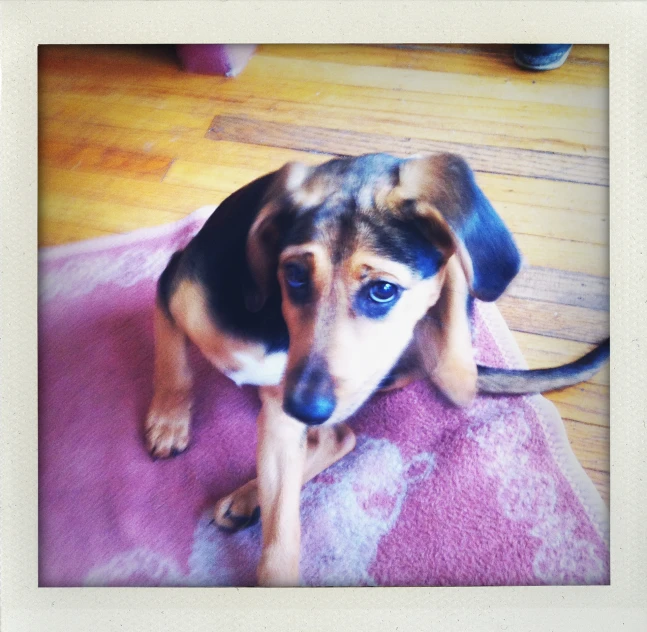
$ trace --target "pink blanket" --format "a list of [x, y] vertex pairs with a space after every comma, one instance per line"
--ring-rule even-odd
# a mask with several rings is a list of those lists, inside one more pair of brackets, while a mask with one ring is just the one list
[[[173, 251], [187, 242], [214, 208], [202, 208], [177, 224], [40, 251], [39, 289], [39, 553], [41, 586], [252, 585], [260, 548], [260, 524], [237, 534], [222, 533], [210, 523], [214, 501], [254, 476], [255, 417], [259, 404], [254, 388], [240, 388], [211, 368], [197, 352], [192, 355], [196, 376], [193, 441], [187, 452], [173, 459], [153, 462], [143, 447], [142, 424], [152, 393], [152, 311], [156, 280]], [[553, 406], [541, 397], [508, 398], [480, 397], [469, 410], [458, 410], [445, 403], [427, 383], [418, 382], [402, 390], [374, 397], [351, 421], [358, 438], [357, 450], [306, 485], [302, 495], [302, 580], [306, 585], [453, 585], [605, 584], [609, 583], [608, 510], [572, 454], [560, 418]], [[499, 366], [524, 366], [512, 337], [494, 305], [478, 304], [475, 319], [478, 361]]]

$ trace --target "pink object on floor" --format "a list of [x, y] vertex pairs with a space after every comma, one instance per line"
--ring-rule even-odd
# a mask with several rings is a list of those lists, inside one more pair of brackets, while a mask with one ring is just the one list
[[228, 77], [233, 77], [237, 75], [244, 69], [255, 50], [256, 46], [246, 44], [234, 45], [193, 44], [189, 45], [177, 45], [176, 50], [185, 71], [194, 73], [224, 75]]
[[[204, 208], [174, 225], [40, 250], [39, 317], [39, 557], [41, 586], [118, 585], [252, 585], [260, 550], [260, 525], [230, 536], [209, 525], [214, 501], [254, 476], [256, 393], [252, 387], [240, 388], [211, 368], [197, 352], [191, 356], [196, 375], [193, 440], [187, 452], [173, 459], [153, 462], [143, 447], [142, 424], [152, 393], [153, 344], [152, 313], [156, 280], [173, 251], [186, 243], [214, 208]], [[608, 510], [572, 454], [559, 416], [550, 402], [538, 396], [519, 398], [480, 397], [469, 410], [458, 410], [445, 403], [426, 382], [418, 382], [400, 391], [376, 396], [351, 420], [359, 439], [356, 451], [306, 485], [302, 497], [302, 577], [308, 585], [455, 585], [605, 584], [609, 583]], [[495, 305], [478, 304], [474, 322], [478, 360], [497, 366], [524, 366], [521, 356]]]

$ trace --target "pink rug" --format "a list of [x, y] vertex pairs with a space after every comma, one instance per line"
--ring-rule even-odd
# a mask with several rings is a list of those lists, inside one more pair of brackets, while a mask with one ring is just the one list
[[[195, 352], [192, 359], [197, 376], [193, 442], [188, 451], [175, 459], [153, 462], [143, 448], [142, 422], [151, 397], [153, 348], [152, 313], [156, 280], [173, 251], [187, 242], [214, 208], [204, 208], [174, 225], [40, 251], [39, 403], [39, 553], [41, 586], [252, 585], [260, 548], [260, 525], [231, 536], [209, 524], [214, 501], [254, 476], [255, 418], [259, 403], [254, 388], [239, 388], [214, 370]], [[446, 405], [427, 384], [420, 381], [404, 390], [374, 397], [351, 421], [359, 439], [356, 451], [305, 486], [302, 497], [302, 578], [306, 585], [482, 585], [603, 584], [609, 583], [608, 510], [570, 451], [560, 416], [543, 397], [508, 398], [482, 397], [466, 412]], [[518, 367], [524, 364], [512, 337], [494, 305], [479, 304], [475, 316], [478, 361], [492, 365]]]

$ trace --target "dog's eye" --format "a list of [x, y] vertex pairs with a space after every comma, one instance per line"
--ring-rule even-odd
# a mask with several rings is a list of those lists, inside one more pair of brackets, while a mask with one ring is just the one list
[[384, 281], [380, 281], [369, 286], [368, 291], [369, 298], [376, 303], [380, 304], [392, 302], [397, 296], [399, 292], [399, 288], [397, 285]]
[[285, 264], [284, 269], [284, 276], [288, 298], [295, 304], [303, 304], [307, 303], [312, 299], [311, 282], [308, 268], [296, 263], [290, 262]]
[[363, 287], [358, 293], [355, 298], [354, 307], [358, 313], [370, 318], [377, 319], [383, 318], [387, 315], [397, 302], [401, 295], [403, 290], [399, 285], [385, 281], [375, 281]]
[[285, 279], [289, 287], [297, 289], [298, 288], [302, 288], [306, 286], [308, 282], [308, 272], [306, 268], [294, 263], [287, 263], [284, 269]]

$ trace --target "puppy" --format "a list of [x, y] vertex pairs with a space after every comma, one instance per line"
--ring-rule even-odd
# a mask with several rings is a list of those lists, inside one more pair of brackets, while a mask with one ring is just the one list
[[354, 449], [355, 436], [344, 422], [377, 390], [400, 387], [415, 379], [428, 378], [454, 405], [469, 406], [477, 393], [531, 393], [563, 387], [589, 378], [609, 356], [608, 340], [578, 361], [556, 369], [517, 371], [478, 367], [473, 358], [469, 311], [472, 300], [495, 301], [520, 270], [520, 254], [509, 231], [477, 185], [464, 159], [446, 154], [399, 159], [384, 153], [332, 160], [313, 168], [295, 162], [252, 182], [227, 198], [183, 251], [174, 254], [159, 280], [155, 316], [154, 396], [146, 421], [146, 444], [153, 457], [167, 457], [183, 451], [189, 444], [192, 378], [187, 357], [187, 340], [195, 344], [214, 366], [238, 384], [259, 385], [262, 405], [258, 420], [257, 478], [217, 503], [214, 520], [222, 529], [237, 530], [262, 518], [262, 554], [258, 569], [259, 585], [298, 585], [300, 540], [299, 502], [301, 485]]

